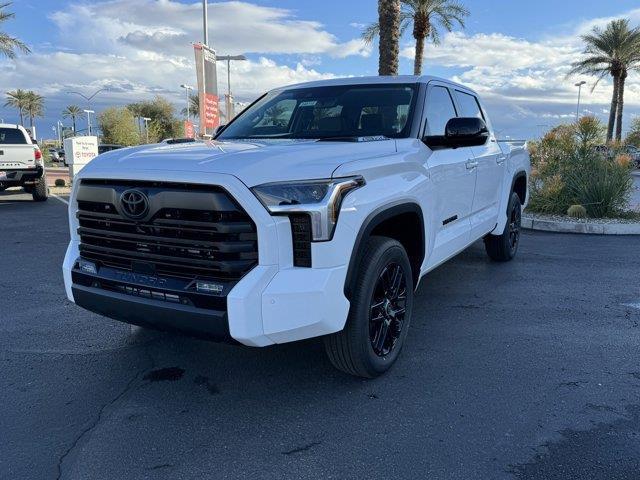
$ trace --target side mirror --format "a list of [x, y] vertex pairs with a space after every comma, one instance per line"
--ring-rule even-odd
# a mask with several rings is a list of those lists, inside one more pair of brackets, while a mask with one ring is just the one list
[[476, 117], [458, 117], [450, 119], [446, 125], [444, 136], [428, 136], [424, 138], [425, 144], [431, 148], [456, 148], [478, 146], [485, 145], [491, 135], [484, 120]]

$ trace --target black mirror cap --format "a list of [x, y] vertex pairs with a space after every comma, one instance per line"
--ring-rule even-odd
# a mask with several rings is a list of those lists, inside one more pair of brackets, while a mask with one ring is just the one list
[[457, 117], [449, 120], [445, 128], [445, 135], [429, 136], [423, 138], [423, 142], [432, 149], [455, 148], [478, 146], [485, 145], [489, 139], [490, 133], [486, 124], [483, 119], [475, 117]]
[[487, 125], [483, 119], [475, 117], [461, 117], [450, 119], [445, 128], [445, 136], [451, 145], [460, 147], [467, 146], [480, 146], [486, 144], [490, 135]]

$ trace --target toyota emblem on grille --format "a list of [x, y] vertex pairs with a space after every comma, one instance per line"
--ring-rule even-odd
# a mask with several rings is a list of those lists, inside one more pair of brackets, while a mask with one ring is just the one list
[[149, 207], [149, 201], [147, 196], [142, 191], [135, 189], [131, 189], [123, 192], [120, 198], [121, 208], [124, 214], [133, 219], [139, 219], [143, 217], [148, 213]]

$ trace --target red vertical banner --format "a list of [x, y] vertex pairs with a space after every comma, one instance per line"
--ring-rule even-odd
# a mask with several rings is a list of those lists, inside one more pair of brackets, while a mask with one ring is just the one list
[[184, 124], [184, 134], [185, 138], [195, 138], [196, 134], [194, 127], [194, 124], [190, 121], [185, 121]]
[[219, 113], [219, 100], [218, 96], [213, 94], [205, 93], [204, 100], [204, 121], [206, 129], [213, 129], [217, 128], [220, 124]]
[[200, 133], [204, 136], [213, 134], [215, 129], [220, 125], [219, 108], [219, 101], [217, 85], [216, 56], [215, 51], [205, 45], [198, 43], [194, 44], [197, 76], [200, 114]]

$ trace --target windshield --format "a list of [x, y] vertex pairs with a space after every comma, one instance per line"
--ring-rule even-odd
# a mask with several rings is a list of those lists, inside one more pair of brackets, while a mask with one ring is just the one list
[[408, 137], [411, 126], [411, 120], [417, 95], [417, 86], [413, 84], [384, 84], [380, 85], [351, 85], [305, 88], [270, 92], [245, 111], [221, 132], [217, 140], [272, 138], [273, 139], [317, 139], [370, 136], [385, 136], [391, 138]]

